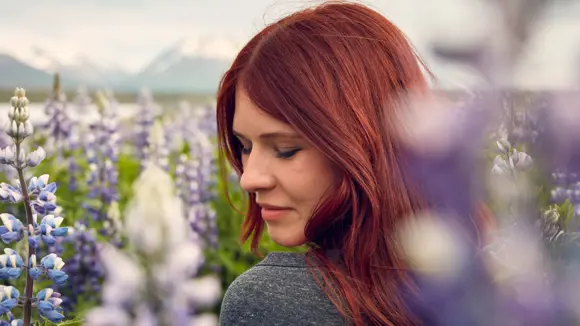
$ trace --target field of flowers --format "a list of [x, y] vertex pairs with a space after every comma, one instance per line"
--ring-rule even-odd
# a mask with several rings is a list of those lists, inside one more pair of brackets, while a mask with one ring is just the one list
[[[23, 89], [17, 89], [5, 107], [6, 125], [0, 133], [0, 158], [2, 183], [0, 187], [1, 215], [0, 237], [5, 248], [0, 258], [0, 277], [3, 281], [0, 303], [1, 324], [23, 325], [30, 321], [40, 324], [130, 325], [130, 320], [139, 325], [158, 318], [159, 325], [216, 325], [222, 293], [233, 279], [258, 261], [246, 248], [240, 247], [238, 238], [242, 217], [231, 208], [223, 195], [216, 158], [214, 108], [209, 106], [192, 107], [184, 101], [168, 114], [145, 89], [137, 98], [134, 113], [120, 112], [119, 105], [112, 93], [89, 94], [82, 90], [72, 99], [67, 99], [56, 83], [54, 92], [42, 105], [42, 111], [29, 109], [30, 104]], [[232, 175], [231, 198], [240, 209], [241, 196]], [[275, 245], [265, 241], [265, 251], [273, 249]]]
[[[229, 206], [220, 177], [215, 142], [214, 105], [194, 107], [183, 101], [177, 108], [162, 108], [146, 90], [138, 95], [133, 113], [121, 112], [113, 93], [79, 94], [67, 100], [56, 83], [54, 92], [42, 106], [43, 113], [30, 110], [25, 90], [17, 88], [5, 109], [8, 122], [0, 134], [0, 161], [2, 165], [0, 237], [5, 248], [1, 258], [0, 325], [51, 325], [216, 325], [221, 297], [228, 284], [259, 260], [238, 242], [242, 216]], [[491, 316], [529, 325], [531, 315], [537, 323], [556, 311], [563, 320], [579, 320], [580, 312], [576, 304], [560, 304], [575, 298], [567, 290], [578, 281], [577, 218], [580, 212], [580, 177], [571, 170], [549, 170], [561, 162], [548, 159], [569, 159], [572, 148], [555, 146], [576, 139], [556, 124], [540, 124], [546, 107], [546, 94], [517, 95], [503, 92], [500, 97], [501, 113], [496, 125], [484, 131], [481, 116], [470, 105], [481, 100], [477, 97], [466, 100], [464, 94], [456, 98], [462, 113], [447, 121], [458, 128], [441, 125], [447, 132], [453, 128], [453, 138], [437, 156], [422, 156], [409, 171], [424, 181], [426, 194], [433, 202], [459, 211], [469, 199], [467, 188], [474, 172], [457, 166], [473, 159], [483, 163], [490, 175], [476, 180], [488, 180], [489, 205], [498, 218], [497, 239], [490, 244], [484, 270], [496, 281], [497, 292], [477, 291], [480, 273], [464, 273], [478, 264], [458, 264], [462, 243], [450, 241], [441, 225], [433, 225], [407, 238], [410, 261], [423, 270], [443, 267], [463, 273], [445, 274], [445, 286], [462, 286], [470, 290], [460, 299], [440, 285], [441, 274], [422, 274], [426, 298], [442, 311], [452, 308], [446, 316], [449, 325], [460, 325], [468, 315], [486, 324]], [[237, 187], [237, 177], [231, 173], [227, 180], [233, 205], [242, 209], [243, 194]], [[483, 311], [490, 302], [503, 302], [502, 308], [484, 318], [472, 309], [476, 305]], [[261, 251], [284, 250], [265, 238]], [[481, 130], [483, 149], [476, 141]], [[541, 295], [544, 300], [524, 300]]]

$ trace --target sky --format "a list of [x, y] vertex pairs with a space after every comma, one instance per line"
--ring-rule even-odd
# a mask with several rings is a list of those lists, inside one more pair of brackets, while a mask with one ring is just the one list
[[[114, 63], [130, 71], [137, 71], [142, 68], [164, 49], [181, 39], [224, 39], [238, 47], [225, 47], [213, 49], [216, 56], [233, 57], [237, 49], [268, 23], [294, 11], [322, 1], [272, 0], [52, 0], [0, 0], [3, 10], [3, 16], [0, 22], [0, 51], [18, 51], [33, 45], [47, 49], [63, 62], [80, 53], [96, 59]], [[572, 65], [580, 61], [580, 0], [558, 0], [561, 4], [553, 7], [538, 22], [538, 27], [517, 70], [516, 82], [529, 87], [540, 86], [554, 87], [580, 84], [580, 67]], [[378, 10], [402, 29], [429, 64], [433, 60], [428, 52], [428, 41], [434, 32], [447, 33], [451, 36], [464, 31], [471, 26], [485, 26], [488, 22], [474, 4], [477, 0], [367, 0], [362, 2]], [[452, 82], [469, 83], [473, 78], [460, 69], [433, 63], [435, 73], [440, 73]]]

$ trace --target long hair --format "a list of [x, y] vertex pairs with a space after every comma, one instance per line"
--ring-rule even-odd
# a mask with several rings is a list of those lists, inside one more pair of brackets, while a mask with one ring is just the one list
[[[402, 32], [385, 17], [363, 5], [329, 2], [290, 15], [266, 27], [248, 42], [238, 55], [220, 83], [217, 99], [218, 138], [223, 168], [226, 158], [239, 175], [243, 172], [239, 144], [232, 131], [236, 91], [242, 89], [261, 110], [297, 129], [341, 171], [342, 175], [334, 192], [318, 206], [305, 229], [305, 235], [311, 245], [310, 252], [317, 259], [321, 285], [341, 313], [355, 324], [416, 325], [421, 323], [407, 308], [402, 293], [412, 292], [414, 286], [403, 258], [397, 249], [394, 232], [400, 221], [423, 207], [420, 199], [410, 190], [403, 177], [403, 163], [397, 154], [400, 148], [393, 133], [396, 114], [402, 109], [399, 99], [407, 93], [427, 93], [429, 89], [423, 64]], [[242, 242], [252, 237], [252, 249], [256, 252], [264, 225], [254, 194], [249, 194], [249, 203], [243, 226]]]

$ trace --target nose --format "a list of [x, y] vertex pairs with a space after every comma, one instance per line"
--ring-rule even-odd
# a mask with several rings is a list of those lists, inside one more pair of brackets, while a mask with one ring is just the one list
[[240, 180], [240, 186], [246, 191], [250, 193], [254, 193], [265, 190], [272, 189], [275, 185], [275, 179], [268, 166], [268, 159], [263, 157], [261, 159], [256, 151], [252, 151], [252, 152], [243, 164], [243, 171]]

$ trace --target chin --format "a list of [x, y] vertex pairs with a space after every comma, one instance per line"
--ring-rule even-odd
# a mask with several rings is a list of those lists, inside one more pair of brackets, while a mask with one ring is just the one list
[[287, 228], [272, 227], [268, 224], [267, 231], [269, 236], [272, 241], [281, 246], [290, 248], [293, 247], [297, 247], [302, 245], [307, 242], [303, 232], [293, 232]]

